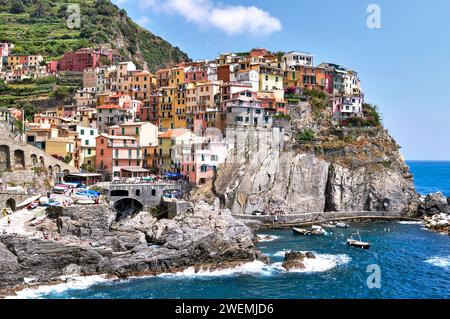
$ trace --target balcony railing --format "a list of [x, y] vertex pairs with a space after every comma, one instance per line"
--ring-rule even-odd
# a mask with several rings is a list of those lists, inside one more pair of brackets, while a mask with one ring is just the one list
[[141, 145], [139, 144], [133, 144], [115, 143], [108, 143], [108, 147], [117, 148], [128, 148], [137, 149], [141, 148]]

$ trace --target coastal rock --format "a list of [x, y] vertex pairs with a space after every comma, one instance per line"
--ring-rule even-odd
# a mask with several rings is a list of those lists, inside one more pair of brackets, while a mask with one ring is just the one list
[[57, 229], [56, 224], [59, 224], [60, 236], [59, 241], [34, 239], [17, 236], [0, 236], [0, 290], [7, 289], [24, 284], [23, 278], [35, 278], [34, 284], [43, 284], [52, 282], [64, 275], [77, 271], [82, 275], [94, 275], [105, 274], [123, 278], [135, 275], [180, 271], [189, 267], [198, 267], [204, 264], [214, 267], [223, 267], [240, 262], [246, 262], [264, 258], [252, 243], [253, 233], [244, 223], [233, 218], [229, 210], [223, 209], [199, 201], [192, 210], [177, 216], [172, 220], [156, 220], [150, 213], [142, 212], [134, 217], [126, 219], [118, 223], [114, 223], [115, 211], [104, 205], [90, 206], [90, 210], [83, 208], [67, 208], [49, 211], [50, 224], [54, 224], [52, 229]]
[[326, 195], [327, 200], [326, 211], [394, 211], [402, 212], [407, 211], [409, 203], [414, 200], [415, 196], [414, 186], [411, 179], [405, 179], [400, 169], [388, 168], [381, 165], [366, 165], [356, 168], [348, 168], [335, 163], [330, 166]]
[[429, 194], [419, 202], [418, 209], [418, 213], [421, 217], [423, 215], [427, 216], [431, 216], [437, 214], [446, 213], [446, 214], [450, 213], [449, 199], [444, 196], [441, 192], [436, 192], [438, 193], [433, 193]]
[[316, 258], [314, 254], [310, 252], [305, 253], [301, 252], [289, 252], [285, 255], [282, 267], [289, 271], [290, 270], [306, 269], [304, 262], [305, 259], [314, 259]]
[[325, 192], [328, 174], [329, 164], [313, 155], [299, 154], [292, 152], [281, 152], [277, 149], [271, 149], [263, 154], [255, 154], [253, 160], [237, 167], [237, 164], [226, 164], [219, 170], [219, 174], [215, 182], [215, 188], [219, 195], [224, 199], [226, 207], [231, 209], [234, 213], [251, 214], [256, 211], [266, 211], [270, 212], [274, 209], [282, 208], [285, 213], [295, 213], [323, 211], [325, 206]]

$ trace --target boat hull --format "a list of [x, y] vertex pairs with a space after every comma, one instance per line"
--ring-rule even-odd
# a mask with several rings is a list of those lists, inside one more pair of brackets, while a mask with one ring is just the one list
[[370, 249], [370, 246], [372, 246], [368, 243], [356, 241], [348, 240], [347, 243], [347, 245], [358, 248], [365, 249]]

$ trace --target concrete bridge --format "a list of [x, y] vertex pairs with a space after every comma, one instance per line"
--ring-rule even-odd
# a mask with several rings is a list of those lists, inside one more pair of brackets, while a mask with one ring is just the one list
[[134, 208], [142, 208], [147, 209], [156, 207], [162, 204], [164, 193], [175, 190], [184, 194], [188, 191], [190, 187], [188, 183], [171, 181], [156, 181], [152, 182], [112, 182], [109, 187], [108, 194], [108, 198], [113, 204], [114, 208], [122, 211]]

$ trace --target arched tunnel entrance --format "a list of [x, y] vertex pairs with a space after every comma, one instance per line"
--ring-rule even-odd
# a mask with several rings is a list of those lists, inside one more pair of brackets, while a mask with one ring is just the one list
[[6, 207], [12, 210], [13, 212], [16, 211], [16, 203], [15, 199], [11, 198], [6, 201]]
[[132, 198], [124, 198], [115, 202], [113, 206], [114, 208], [117, 212], [116, 218], [116, 222], [117, 222], [124, 219], [128, 217], [133, 217], [141, 211], [142, 211], [144, 207], [142, 203]]

